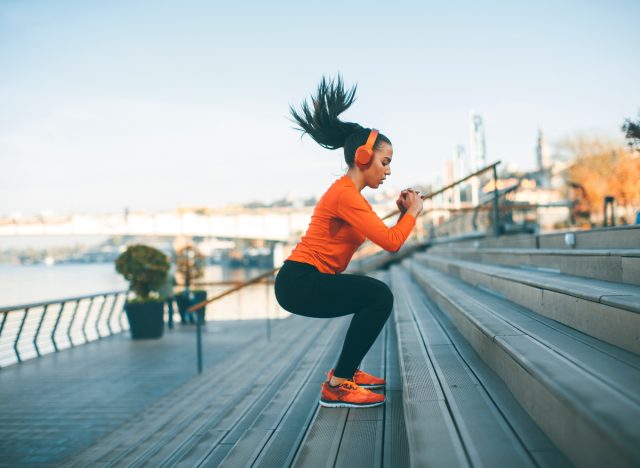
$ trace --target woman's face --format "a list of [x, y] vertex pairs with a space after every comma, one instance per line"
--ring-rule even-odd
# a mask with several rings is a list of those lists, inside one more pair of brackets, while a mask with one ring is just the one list
[[391, 173], [390, 165], [393, 157], [393, 149], [391, 145], [387, 143], [382, 143], [379, 149], [374, 150], [371, 164], [364, 170], [364, 172], [366, 185], [371, 188], [378, 188]]

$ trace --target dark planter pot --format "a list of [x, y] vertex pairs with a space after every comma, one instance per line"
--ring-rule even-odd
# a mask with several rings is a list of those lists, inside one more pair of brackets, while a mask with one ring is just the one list
[[[195, 315], [187, 312], [187, 309], [192, 305], [206, 300], [207, 296], [207, 292], [202, 290], [191, 291], [194, 297], [190, 302], [188, 298], [184, 293], [176, 295], [176, 301], [181, 319], [182, 323], [195, 323]], [[204, 324], [204, 317], [205, 309], [201, 308], [196, 311], [197, 317], [201, 324]]]
[[149, 301], [151, 302], [135, 303], [126, 302], [125, 309], [130, 326], [131, 337], [134, 339], [160, 338], [163, 334], [164, 324], [163, 315], [164, 317], [164, 302], [156, 301]]

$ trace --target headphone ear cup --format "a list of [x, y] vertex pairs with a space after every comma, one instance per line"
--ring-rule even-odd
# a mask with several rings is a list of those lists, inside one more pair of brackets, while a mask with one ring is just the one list
[[371, 161], [372, 151], [365, 146], [360, 146], [356, 151], [355, 157], [355, 161], [358, 166], [362, 168], [366, 167]]

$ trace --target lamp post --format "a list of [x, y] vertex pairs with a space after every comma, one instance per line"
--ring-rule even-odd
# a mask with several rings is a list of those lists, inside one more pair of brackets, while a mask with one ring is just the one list
[[[190, 290], [190, 286], [191, 266], [192, 262], [195, 262], [195, 253], [191, 245], [189, 244], [186, 249], [187, 260], [186, 264], [185, 287], [188, 300], [188, 308], [193, 304], [193, 296]], [[201, 314], [197, 311], [191, 312], [196, 314], [195, 320], [196, 324], [196, 335], [197, 339], [196, 342], [197, 362], [198, 374], [202, 373], [202, 351], [201, 322]]]

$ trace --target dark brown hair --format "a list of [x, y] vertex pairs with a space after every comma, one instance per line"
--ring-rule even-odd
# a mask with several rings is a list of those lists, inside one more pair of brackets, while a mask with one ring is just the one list
[[[290, 111], [294, 122], [299, 126], [295, 129], [302, 132], [302, 136], [307, 133], [319, 144], [328, 149], [334, 150], [343, 147], [345, 161], [349, 167], [353, 167], [355, 151], [360, 146], [366, 143], [371, 130], [356, 123], [342, 121], [337, 117], [352, 105], [355, 100], [356, 84], [349, 90], [345, 92], [344, 85], [341, 77], [339, 74], [336, 79], [328, 79], [323, 76], [315, 96], [311, 95], [311, 107], [306, 100], [302, 102], [300, 114], [296, 111], [294, 107], [290, 105]], [[380, 133], [374, 142], [374, 149], [378, 149], [382, 143], [392, 144], [387, 137]]]

